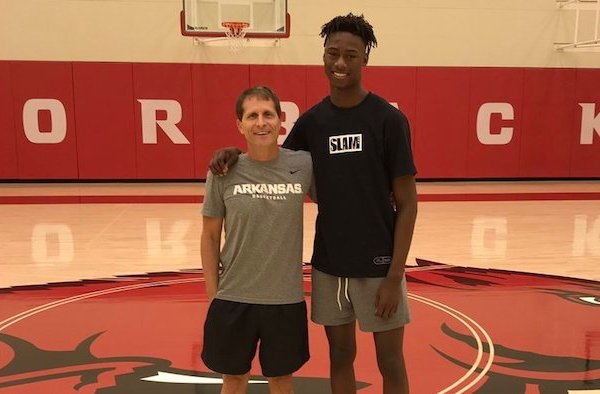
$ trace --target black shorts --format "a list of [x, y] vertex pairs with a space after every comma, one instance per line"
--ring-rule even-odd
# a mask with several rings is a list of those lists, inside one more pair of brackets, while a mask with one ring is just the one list
[[202, 354], [202, 359], [207, 367], [216, 372], [232, 375], [241, 375], [250, 371], [258, 343], [260, 343], [259, 358], [263, 376], [276, 377], [290, 374], [298, 370], [309, 358], [308, 339], [307, 310], [305, 302], [282, 305], [263, 305], [242, 303], [218, 299], [214, 299], [209, 308], [204, 327], [204, 340]]

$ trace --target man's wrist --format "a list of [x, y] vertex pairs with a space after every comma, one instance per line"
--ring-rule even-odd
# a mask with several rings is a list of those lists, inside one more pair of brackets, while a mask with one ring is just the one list
[[386, 278], [391, 280], [400, 281], [403, 279], [404, 275], [404, 269], [400, 270], [402, 271], [398, 271], [388, 272], [388, 275], [387, 273]]

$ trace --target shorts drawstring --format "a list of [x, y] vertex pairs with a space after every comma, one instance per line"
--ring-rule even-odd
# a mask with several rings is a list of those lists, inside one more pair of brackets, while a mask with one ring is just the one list
[[[337, 300], [338, 306], [341, 312], [342, 308], [341, 302], [340, 300], [340, 296], [342, 284], [342, 278], [338, 276], [338, 281]], [[344, 278], [345, 282], [345, 287], [344, 294], [347, 301], [350, 302], [350, 300], [348, 294], [348, 290], [349, 280], [348, 278]]]

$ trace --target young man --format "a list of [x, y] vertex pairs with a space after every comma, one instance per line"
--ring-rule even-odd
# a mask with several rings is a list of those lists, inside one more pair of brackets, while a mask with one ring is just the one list
[[[214, 177], [208, 173], [203, 211], [203, 227], [201, 239], [201, 255], [210, 305], [205, 324], [202, 359], [209, 368], [223, 374], [223, 393], [246, 393], [251, 365], [259, 342], [259, 356], [263, 375], [267, 377], [271, 393], [293, 393], [292, 376], [309, 358], [307, 320], [303, 286], [302, 269], [303, 203], [312, 181], [312, 165], [310, 155], [306, 152], [286, 150], [277, 146], [277, 139], [281, 126], [279, 98], [267, 87], [254, 87], [242, 92], [236, 103], [237, 125], [247, 142], [247, 153], [240, 156], [238, 164], [222, 177]], [[222, 229], [225, 228], [225, 242], [221, 252]]]
[[[337, 394], [356, 393], [354, 362], [356, 354], [355, 324], [357, 319], [362, 331], [373, 332], [379, 370], [383, 378], [383, 393], [388, 394], [408, 393], [408, 382], [403, 355], [404, 325], [410, 321], [406, 292], [405, 263], [410, 247], [417, 211], [416, 188], [408, 122], [403, 114], [380, 97], [364, 89], [361, 82], [362, 68], [367, 65], [370, 51], [377, 43], [372, 26], [361, 16], [349, 15], [334, 18], [322, 27], [321, 35], [324, 39], [324, 70], [330, 84], [330, 95], [301, 116], [295, 124], [283, 146], [289, 149], [311, 151], [318, 195], [318, 212], [312, 260], [312, 321], [324, 325], [330, 348], [330, 370], [332, 393]], [[217, 153], [210, 168], [215, 172], [226, 171], [236, 160], [229, 160], [233, 151]]]

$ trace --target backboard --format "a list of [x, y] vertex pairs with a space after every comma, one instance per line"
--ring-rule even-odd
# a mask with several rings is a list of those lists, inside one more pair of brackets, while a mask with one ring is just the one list
[[205, 37], [225, 37], [227, 29], [222, 24], [229, 22], [243, 22], [249, 24], [244, 33], [246, 38], [287, 38], [290, 34], [290, 18], [287, 12], [287, 0], [183, 0], [183, 10], [181, 14], [181, 33], [186, 36]]

